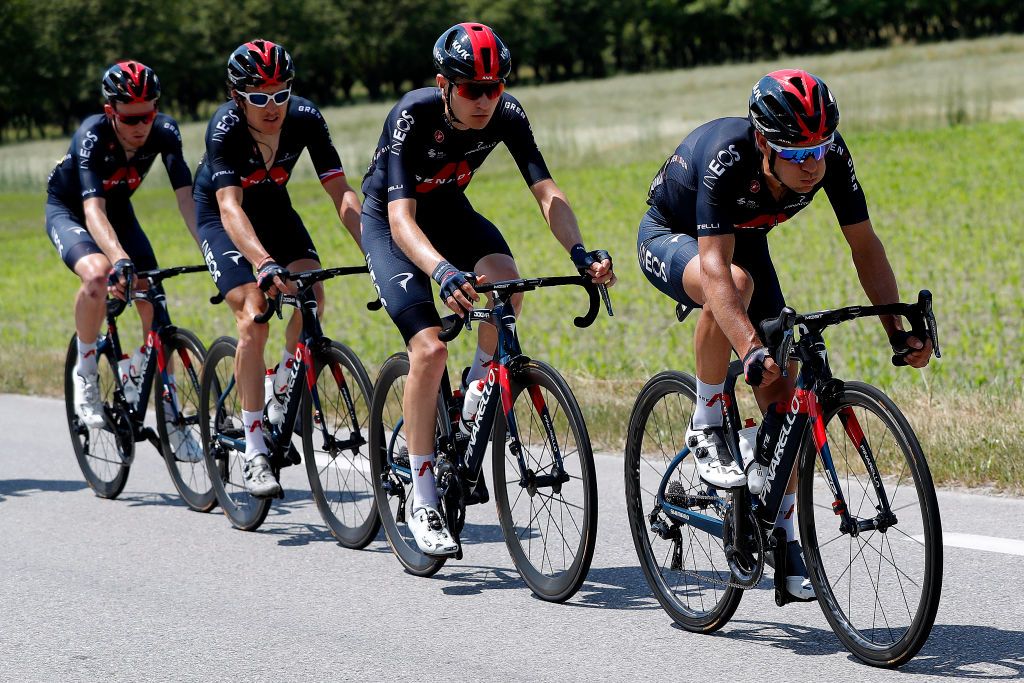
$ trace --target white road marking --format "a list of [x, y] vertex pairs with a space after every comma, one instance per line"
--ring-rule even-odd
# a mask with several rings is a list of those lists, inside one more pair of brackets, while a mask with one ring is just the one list
[[[948, 546], [976, 550], [1024, 556], [1024, 541], [1020, 540], [972, 534], [943, 532], [943, 545]], [[914, 539], [923, 542], [923, 536], [915, 534]]]

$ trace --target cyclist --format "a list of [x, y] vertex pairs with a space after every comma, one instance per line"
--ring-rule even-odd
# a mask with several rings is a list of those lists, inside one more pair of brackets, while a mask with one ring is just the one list
[[[767, 232], [808, 205], [819, 189], [825, 189], [848, 245], [863, 289], [874, 305], [899, 301], [897, 283], [883, 246], [869, 220], [866, 202], [848, 147], [836, 129], [840, 118], [837, 103], [823, 80], [805, 71], [789, 69], [768, 73], [752, 88], [748, 118], [719, 118], [697, 128], [683, 140], [652, 181], [647, 202], [650, 206], [638, 229], [638, 258], [645, 275], [654, 286], [680, 303], [701, 310], [694, 336], [698, 397], [685, 440], [694, 453], [699, 474], [707, 483], [726, 488], [745, 484], [746, 476], [730, 457], [723, 441], [721, 399], [731, 350], [736, 350], [762, 411], [784, 412], [794, 388], [794, 377], [781, 378], [781, 370], [764, 345], [757, 323], [780, 314], [785, 302], [768, 247]], [[798, 599], [814, 598], [794, 529], [795, 470], [777, 520], [786, 531], [788, 544], [787, 590]], [[895, 352], [904, 356], [911, 367], [924, 367], [931, 356], [931, 344], [907, 334], [897, 316], [882, 316], [881, 322]]]
[[[442, 32], [433, 49], [437, 86], [413, 90], [402, 97], [386, 118], [375, 155], [364, 178], [363, 245], [371, 275], [383, 304], [407, 344], [411, 364], [402, 405], [413, 477], [413, 512], [408, 524], [422, 553], [438, 555], [452, 554], [458, 549], [437, 509], [438, 501], [433, 470], [436, 397], [447, 360], [447, 346], [438, 339], [440, 319], [431, 298], [430, 278], [438, 283], [443, 304], [460, 315], [480, 298], [473, 288], [474, 283], [520, 277], [510, 249], [496, 226], [474, 210], [463, 192], [475, 172], [498, 143], [503, 142], [515, 160], [555, 238], [562, 244], [581, 273], [588, 273], [595, 282], [613, 284], [615, 277], [608, 252], [585, 250], [575, 216], [565, 196], [552, 179], [536, 144], [523, 106], [503, 89], [512, 64], [509, 50], [493, 30], [479, 23], [460, 23]], [[484, 378], [498, 336], [491, 325], [481, 325], [476, 356], [464, 377], [467, 384]], [[512, 299], [516, 312], [521, 308], [521, 295]]]
[[[196, 173], [195, 196], [200, 244], [212, 278], [234, 314], [239, 334], [235, 369], [246, 432], [244, 479], [251, 494], [258, 497], [276, 496], [281, 489], [270, 468], [262, 429], [263, 411], [266, 405], [268, 419], [279, 423], [284, 417], [283, 405], [275, 398], [273, 384], [265, 394], [262, 382], [265, 371], [263, 354], [268, 335], [267, 325], [255, 323], [252, 318], [266, 309], [266, 295], [273, 297], [283, 292], [295, 293], [294, 285], [286, 280], [288, 272], [320, 268], [320, 260], [313, 241], [291, 203], [286, 185], [302, 151], [307, 150], [325, 191], [331, 197], [340, 220], [359, 245], [359, 199], [349, 185], [323, 116], [313, 102], [291, 94], [295, 71], [291, 55], [279, 44], [258, 38], [240, 45], [228, 58], [227, 75], [230, 99], [215, 112], [206, 130], [206, 152]], [[301, 330], [301, 318], [296, 315], [289, 320], [279, 374], [287, 375]], [[315, 294], [320, 313], [324, 304], [322, 284], [316, 285]]]
[[[101, 80], [101, 90], [105, 101], [103, 113], [86, 118], [73, 136], [68, 151], [49, 175], [46, 208], [46, 232], [67, 267], [82, 280], [75, 302], [75, 323], [78, 341], [78, 359], [73, 377], [75, 410], [86, 425], [96, 428], [104, 424], [103, 405], [98, 386], [97, 337], [105, 316], [105, 302], [109, 284], [114, 295], [124, 300], [132, 286], [145, 289], [146, 282], [133, 283], [135, 272], [157, 268], [154, 252], [134, 213], [130, 197], [144, 180], [157, 156], [161, 155], [177, 200], [178, 207], [194, 239], [196, 235], [191, 173], [185, 160], [178, 126], [174, 118], [158, 112], [157, 102], [161, 92], [159, 80], [153, 69], [137, 61], [125, 60], [108, 67]], [[195, 462], [202, 459], [201, 447], [183, 428], [167, 423], [172, 448], [179, 459]], [[141, 300], [137, 304], [144, 339], [154, 318], [151, 304]]]

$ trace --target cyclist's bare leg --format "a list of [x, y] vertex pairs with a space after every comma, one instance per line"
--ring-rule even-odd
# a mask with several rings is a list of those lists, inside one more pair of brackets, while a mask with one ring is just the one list
[[[711, 384], [718, 384], [725, 381], [729, 362], [732, 350], [730, 342], [716, 321], [712, 312], [707, 308], [702, 308], [695, 330], [694, 339], [697, 375], [704, 381]], [[701, 280], [700, 256], [690, 259], [684, 270], [683, 284], [686, 294], [696, 303], [704, 305], [706, 301]], [[731, 267], [732, 278], [745, 306], [749, 305], [753, 292], [754, 284], [748, 273], [741, 267], [734, 264]]]
[[408, 344], [410, 370], [406, 382], [403, 399], [403, 414], [409, 453], [420, 455], [432, 453], [435, 448], [435, 432], [437, 396], [447, 359], [447, 345], [438, 339], [440, 327], [431, 327], [422, 330], [415, 334]]
[[75, 325], [78, 338], [89, 343], [95, 340], [104, 321], [108, 274], [111, 267], [110, 262], [104, 254], [88, 254], [75, 263], [74, 270], [81, 280], [81, 285], [75, 297]]
[[235, 359], [235, 374], [238, 393], [242, 409], [248, 411], [261, 411], [264, 405], [264, 395], [263, 382], [265, 367], [263, 352], [268, 336], [268, 325], [256, 323], [253, 318], [266, 310], [266, 300], [264, 295], [255, 283], [248, 283], [234, 288], [224, 297], [235, 317], [238, 334], [238, 342]]
[[[296, 308], [289, 320], [285, 333], [285, 347], [289, 353], [294, 354], [297, 346], [302, 326], [301, 312]], [[321, 264], [317, 260], [311, 259], [298, 259], [285, 266], [290, 273], [294, 273], [321, 268]], [[318, 318], [322, 318], [325, 302], [323, 282], [316, 282], [313, 287], [318, 306]]]
[[[505, 254], [491, 254], [480, 259], [475, 266], [475, 272], [479, 275], [485, 275], [487, 283], [511, 279], [518, 279], [520, 275], [513, 259]], [[478, 331], [478, 346], [481, 351], [489, 355], [493, 355], [497, 341], [497, 331], [492, 324], [479, 324]], [[510, 299], [517, 318], [522, 308], [523, 293], [516, 293]], [[488, 308], [493, 307], [493, 296], [489, 291], [486, 295]]]

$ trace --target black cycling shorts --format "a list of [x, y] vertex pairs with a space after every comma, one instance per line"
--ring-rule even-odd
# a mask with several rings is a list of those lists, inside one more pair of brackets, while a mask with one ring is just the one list
[[[390, 227], [386, 218], [364, 208], [361, 219], [362, 227], [362, 245], [372, 280], [385, 309], [401, 333], [406, 343], [419, 331], [440, 325], [440, 316], [435, 307], [430, 277], [419, 269], [393, 241]], [[417, 223], [436, 250], [458, 269], [471, 272], [482, 258], [492, 254], [504, 254], [511, 257], [512, 253], [497, 227], [472, 209], [467, 202], [460, 211], [429, 212], [417, 211]]]
[[[232, 242], [221, 221], [219, 211], [210, 210], [205, 206], [200, 208], [197, 201], [198, 226], [197, 230], [204, 259], [219, 292], [224, 295], [239, 286], [256, 282], [252, 266]], [[299, 259], [310, 259], [320, 261], [315, 245], [297, 213], [290, 206], [269, 216], [262, 214], [256, 222], [250, 217], [258, 239], [273, 260], [284, 267]]]
[[[54, 197], [49, 197], [45, 207], [46, 231], [51, 242], [68, 268], [74, 272], [75, 265], [83, 257], [92, 254], [104, 254], [85, 227], [85, 220]], [[139, 224], [129, 203], [125, 209], [108, 212], [108, 218], [120, 243], [138, 271], [157, 269], [157, 261], [150, 242]]]
[[[685, 293], [683, 285], [683, 273], [687, 264], [698, 255], [697, 237], [682, 233], [673, 233], [658, 209], [651, 207], [640, 222], [637, 241], [638, 257], [641, 269], [649, 281], [661, 291], [676, 301], [693, 308], [702, 308]], [[772, 262], [765, 233], [736, 235], [733, 263], [744, 269], [750, 276], [754, 284], [753, 296], [747, 313], [756, 330], [760, 321], [778, 316], [785, 304], [776, 270]]]

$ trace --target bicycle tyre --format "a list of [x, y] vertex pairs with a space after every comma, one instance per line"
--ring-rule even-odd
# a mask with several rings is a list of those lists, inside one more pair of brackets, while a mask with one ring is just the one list
[[[941, 594], [942, 572], [942, 531], [937, 499], [927, 462], [914, 432], [897, 406], [881, 390], [860, 382], [846, 382], [842, 393], [824, 407], [826, 431], [840, 486], [844, 487], [848, 509], [856, 516], [864, 509], [875, 515], [877, 500], [870, 472], [877, 472], [898, 522], [885, 531], [871, 530], [855, 537], [841, 533], [828, 541], [819, 535], [835, 536], [826, 529], [839, 526], [831, 505], [833, 497], [825, 482], [812, 438], [805, 434], [801, 457], [799, 491], [799, 521], [806, 562], [822, 611], [842, 643], [864, 663], [881, 667], [896, 667], [910, 660], [925, 643], [933, 625]], [[869, 464], [865, 455], [835, 417], [848, 407], [855, 415], [865, 443], [872, 449]], [[854, 583], [861, 571], [860, 564], [867, 570], [868, 584], [876, 592], [870, 606], [859, 610], [854, 607]], [[895, 595], [895, 608], [883, 606], [882, 592]], [[896, 553], [905, 550], [911, 561], [898, 567]], [[916, 600], [907, 594], [907, 583], [916, 585], [920, 593]], [[867, 617], [859, 618], [868, 611], [873, 613], [871, 628], [866, 628]], [[892, 472], [899, 465], [900, 477], [892, 486]], [[871, 565], [877, 559], [878, 577], [871, 577]], [[817, 490], [823, 495], [822, 503], [815, 505], [814, 497]], [[913, 487], [902, 485], [907, 474], [913, 481]], [[841, 537], [849, 537], [848, 550], [844, 550]], [[893, 623], [903, 619], [906, 610], [906, 627]], [[842, 583], [848, 584], [847, 595], [841, 595]], [[871, 539], [881, 535], [877, 549]], [[850, 559], [846, 568], [842, 569], [843, 557]], [[884, 629], [878, 625], [881, 610]], [[851, 487], [851, 478], [860, 485]], [[890, 435], [892, 447], [886, 451]], [[892, 579], [899, 588], [897, 596]]]
[[200, 416], [204, 454], [208, 475], [218, 503], [233, 526], [244, 531], [255, 531], [264, 521], [271, 507], [271, 500], [253, 497], [246, 488], [243, 479], [244, 451], [226, 447], [213, 439], [216, 433], [244, 441], [245, 435], [241, 417], [241, 404], [236, 390], [232, 389], [218, 409], [216, 403], [234, 375], [234, 361], [237, 345], [236, 339], [221, 336], [209, 348], [201, 375]]
[[[381, 525], [373, 493], [373, 480], [370, 473], [369, 412], [373, 386], [362, 363], [353, 350], [336, 341], [315, 358], [315, 383], [323, 412], [314, 416], [312, 394], [306, 387], [303, 393], [302, 439], [304, 460], [313, 498], [322, 517], [334, 537], [346, 548], [363, 549], [376, 537]], [[319, 425], [326, 421], [329, 435], [342, 441], [359, 436], [363, 441], [362, 445], [354, 449], [328, 451], [324, 449]], [[349, 394], [357, 422], [353, 425], [337, 379], [339, 375]], [[319, 439], [322, 448], [315, 448]]]
[[67, 420], [72, 443], [79, 466], [88, 485], [99, 498], [116, 499], [125, 487], [134, 453], [134, 431], [127, 411], [118, 403], [115, 392], [117, 367], [110, 353], [97, 352], [100, 393], [104, 404], [105, 424], [104, 428], [89, 428], [79, 419], [74, 404], [73, 374], [78, 360], [77, 335], [72, 335], [67, 352], [64, 373], [64, 388]]
[[[596, 544], [598, 523], [598, 494], [592, 446], [581, 410], [568, 384], [555, 369], [543, 362], [531, 360], [510, 378], [511, 405], [516, 417], [523, 455], [529, 470], [538, 475], [552, 470], [555, 463], [543, 420], [538, 417], [535, 400], [543, 398], [556, 438], [563, 433], [565, 440], [558, 444], [565, 472], [572, 478], [546, 494], [540, 489], [524, 485], [517, 458], [506, 452], [507, 425], [504, 411], [498, 410], [492, 433], [492, 465], [497, 513], [506, 545], [520, 574], [536, 596], [550, 602], [564, 603], [579, 590], [589, 572]], [[524, 494], [529, 502], [520, 515], [516, 513]], [[526, 395], [526, 402], [519, 411], [515, 409], [517, 398]], [[548, 548], [548, 537], [557, 533], [553, 548]], [[539, 536], [543, 544], [538, 553], [534, 537]], [[535, 439], [540, 439], [536, 448], [531, 448]], [[506, 477], [506, 466], [512, 471]], [[556, 565], [559, 554], [563, 561]], [[541, 510], [548, 512], [544, 520]]]
[[[708, 633], [718, 630], [732, 618], [743, 595], [741, 588], [720, 584], [729, 580], [731, 574], [719, 538], [685, 525], [678, 525], [680, 540], [677, 548], [674, 540], [669, 542], [652, 530], [649, 516], [654, 510], [656, 493], [672, 460], [685, 448], [685, 427], [696, 400], [696, 384], [693, 377], [682, 372], [666, 371], [653, 376], [639, 393], [630, 414], [625, 453], [625, 498], [632, 538], [646, 581], [660, 604], [678, 625], [691, 632]], [[678, 467], [677, 479], [685, 494], [699, 494], [702, 486], [694, 473], [687, 477]], [[665, 547], [673, 557], [667, 569], [658, 559]], [[676, 572], [687, 581], [683, 591], [676, 591], [680, 580], [671, 573]], [[721, 553], [721, 567], [715, 565], [714, 556]], [[688, 541], [683, 551], [683, 537]], [[701, 548], [699, 552], [694, 551], [695, 544]]]
[[[191, 331], [183, 328], [176, 328], [163, 342], [167, 357], [177, 359], [175, 366], [178, 376], [177, 394], [182, 415], [194, 438], [201, 444], [201, 429], [199, 423], [201, 386], [200, 381], [206, 350], [200, 339]], [[189, 462], [177, 460], [170, 446], [166, 423], [162, 418], [162, 397], [160, 393], [161, 381], [159, 374], [153, 380], [154, 409], [156, 413], [157, 430], [165, 463], [174, 486], [188, 507], [199, 512], [208, 512], [216, 506], [217, 500], [205, 462]]]
[[[393, 553], [408, 573], [426, 578], [437, 573], [445, 563], [447, 558], [427, 555], [419, 551], [418, 546], [408, 533], [407, 525], [400, 525], [396, 520], [398, 509], [395, 499], [402, 500], [397, 494], [392, 494], [385, 490], [385, 484], [402, 487], [405, 497], [405, 516], [411, 514], [412, 485], [403, 485], [392, 472], [388, 463], [389, 449], [397, 448], [398, 441], [404, 440], [401, 430], [401, 410], [405, 378], [409, 371], [409, 361], [406, 353], [397, 353], [387, 359], [381, 368], [374, 387], [370, 413], [370, 435], [371, 475], [375, 501], [387, 542]], [[440, 428], [444, 415], [444, 411], [439, 394], [438, 421]]]

